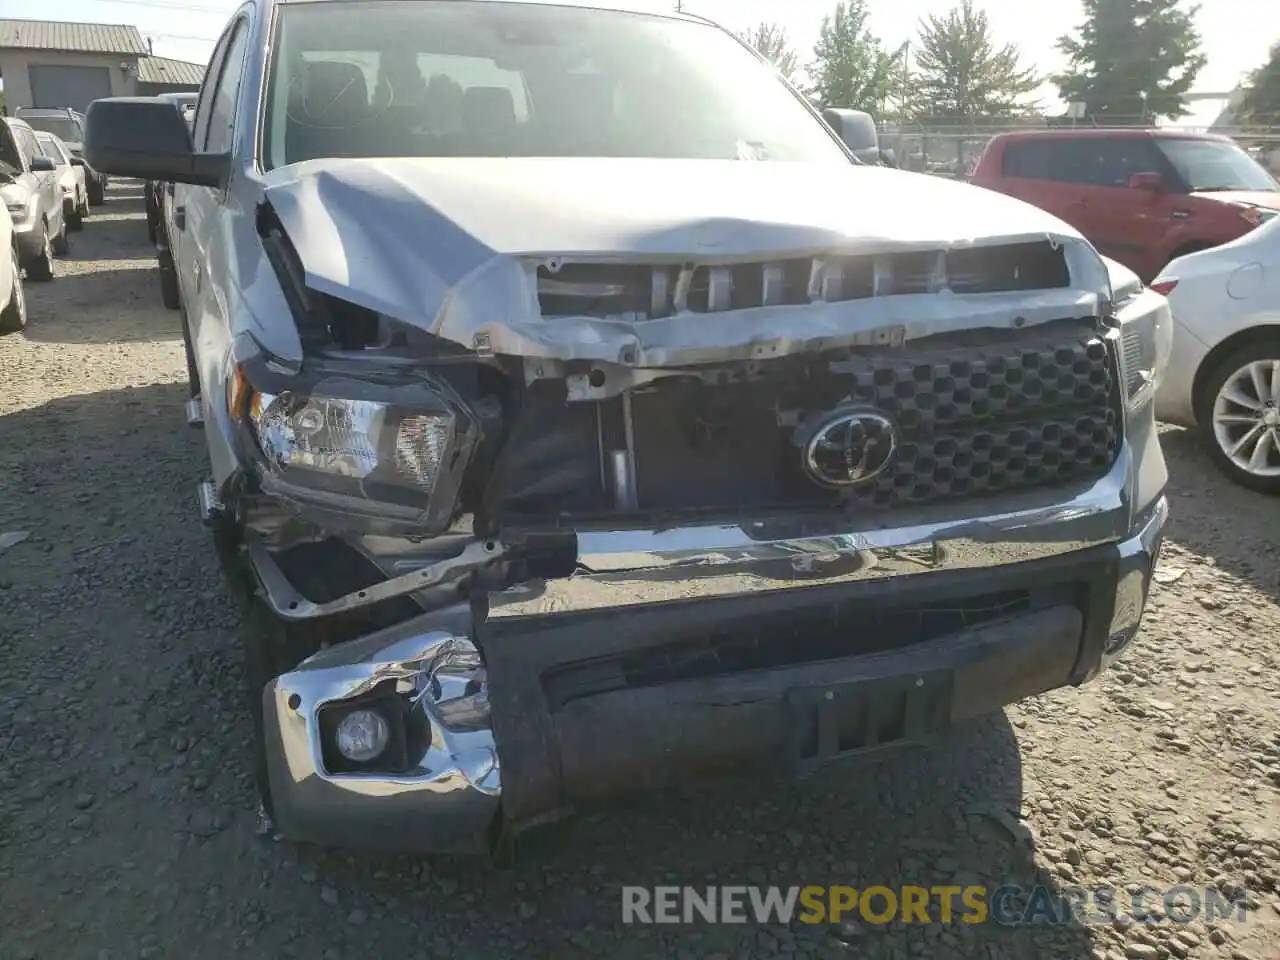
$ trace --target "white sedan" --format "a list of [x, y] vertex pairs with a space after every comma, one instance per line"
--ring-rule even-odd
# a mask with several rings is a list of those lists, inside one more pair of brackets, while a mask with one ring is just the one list
[[1230, 243], [1175, 259], [1150, 286], [1169, 298], [1174, 320], [1172, 359], [1158, 388], [1156, 413], [1160, 420], [1199, 429], [1212, 457], [1227, 476], [1241, 485], [1266, 493], [1280, 495], [1280, 217]]
[[54, 162], [63, 203], [64, 217], [70, 230], [82, 229], [83, 219], [89, 215], [89, 203], [85, 168], [82, 160], [73, 156], [62, 140], [52, 133], [36, 130], [35, 136], [44, 155]]
[[27, 314], [19, 256], [15, 240], [12, 221], [6, 208], [0, 203], [0, 257], [0, 334], [22, 331], [26, 324]]

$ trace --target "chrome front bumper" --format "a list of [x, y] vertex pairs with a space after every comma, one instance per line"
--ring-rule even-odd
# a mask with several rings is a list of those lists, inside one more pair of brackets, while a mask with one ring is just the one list
[[[944, 517], [941, 510], [894, 513], [901, 526], [869, 525], [857, 531], [783, 529], [766, 523], [634, 532], [579, 532], [577, 573], [567, 579], [518, 585], [489, 595], [487, 614], [478, 622], [467, 604], [436, 611], [314, 656], [264, 689], [266, 743], [275, 822], [286, 836], [333, 845], [392, 850], [483, 851], [515, 804], [521, 824], [555, 812], [503, 795], [501, 768], [510, 780], [541, 776], [530, 764], [546, 767], [516, 731], [539, 712], [535, 677], [510, 675], [500, 684], [494, 655], [504, 647], [555, 661], [557, 636], [573, 634], [579, 657], [626, 624], [682, 615], [714, 621], [714, 609], [827, 603], [828, 597], [904, 586], [919, 593], [972, 582], [989, 591], [1033, 568], [1087, 566], [1097, 584], [1087, 612], [1065, 620], [1068, 634], [1052, 651], [1037, 647], [1035, 615], [1001, 626], [1000, 646], [989, 646], [977, 697], [955, 715], [993, 710], [1025, 695], [1091, 679], [1127, 646], [1137, 632], [1168, 515], [1163, 461], [1149, 414], [1106, 476], [1064, 498], [1062, 491], [1041, 491], [1001, 501], [1007, 509], [995, 516]], [[394, 776], [329, 772], [326, 766], [318, 716], [323, 707], [365, 696], [380, 684], [413, 704], [429, 724], [430, 738], [404, 771]], [[945, 643], [927, 650], [907, 647], [877, 661], [877, 671], [933, 670], [949, 651]], [[1056, 674], [1029, 679], [997, 664], [1025, 663], [1027, 672], [1049, 656]], [[814, 664], [795, 671], [796, 682], [814, 682]], [[787, 668], [770, 679], [787, 683]], [[489, 647], [485, 637], [507, 638]]]

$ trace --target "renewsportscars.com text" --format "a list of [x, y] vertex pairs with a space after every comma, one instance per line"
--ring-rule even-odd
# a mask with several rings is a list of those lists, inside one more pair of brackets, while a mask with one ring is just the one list
[[1054, 889], [1041, 885], [1026, 887], [1008, 884], [992, 888], [981, 885], [957, 886], [839, 886], [769, 887], [747, 886], [695, 887], [663, 886], [654, 887], [626, 886], [622, 887], [622, 920], [626, 924], [735, 923], [836, 923], [849, 918], [872, 924], [902, 923], [981, 924], [989, 922], [1010, 926], [1039, 923], [1112, 924], [1121, 916], [1138, 923], [1164, 920], [1185, 924], [1197, 920], [1244, 919], [1246, 907], [1242, 899], [1230, 899], [1217, 888], [1180, 885], [1169, 887], [1142, 886], [1133, 890], [1104, 886]]

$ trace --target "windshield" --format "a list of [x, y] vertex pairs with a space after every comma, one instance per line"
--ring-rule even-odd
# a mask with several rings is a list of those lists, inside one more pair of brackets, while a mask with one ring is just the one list
[[23, 115], [21, 119], [34, 129], [49, 132], [68, 142], [81, 142], [81, 137], [78, 123], [67, 117], [48, 117]]
[[343, 2], [282, 5], [272, 64], [265, 129], [265, 167], [320, 157], [459, 156], [712, 158], [851, 163], [832, 136], [781, 81], [733, 38], [715, 27], [671, 18], [584, 8], [447, 0]]
[[1191, 192], [1206, 191], [1280, 191], [1280, 185], [1266, 170], [1235, 144], [1210, 140], [1157, 139], [1156, 141]]

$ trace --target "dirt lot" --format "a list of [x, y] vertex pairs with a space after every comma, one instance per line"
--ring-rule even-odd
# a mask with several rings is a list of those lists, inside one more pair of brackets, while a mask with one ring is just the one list
[[[1188, 435], [1166, 433], [1175, 520], [1156, 595], [1140, 639], [1121, 667], [1082, 691], [1059, 691], [957, 732], [943, 744], [828, 774], [799, 787], [743, 783], [588, 817], [538, 858], [505, 870], [463, 860], [351, 858], [259, 837], [244, 750], [250, 734], [240, 691], [237, 625], [192, 498], [204, 467], [203, 441], [182, 420], [184, 366], [176, 315], [161, 308], [136, 185], [122, 184], [76, 236], [53, 284], [29, 284], [29, 330], [0, 342], [0, 531], [31, 533], [0, 559], [0, 958], [394, 957], [543, 956], [1076, 958], [1280, 958], [1280, 506], [1220, 481]], [[622, 926], [622, 884], [946, 884], [1216, 885], [1250, 904], [1244, 923], [909, 926]]]

